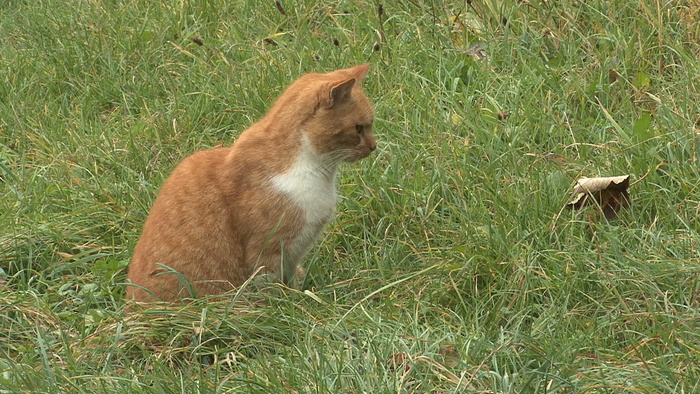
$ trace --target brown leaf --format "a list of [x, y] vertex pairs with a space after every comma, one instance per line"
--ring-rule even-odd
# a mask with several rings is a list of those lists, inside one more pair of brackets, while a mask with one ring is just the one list
[[483, 45], [479, 43], [477, 43], [473, 45], [466, 51], [467, 55], [471, 56], [479, 60], [486, 60], [488, 57], [487, 51]]
[[393, 371], [398, 370], [404, 373], [409, 371], [411, 367], [409, 363], [409, 356], [405, 353], [399, 352], [391, 355], [388, 359], [388, 367]]
[[439, 353], [443, 358], [443, 364], [448, 367], [455, 368], [458, 364], [460, 359], [459, 355], [454, 346], [443, 346], [439, 348]]
[[75, 256], [75, 255], [68, 253], [56, 251], [58, 252], [54, 252], [65, 260], [72, 260]]
[[582, 178], [578, 180], [574, 188], [574, 192], [577, 196], [574, 200], [567, 204], [566, 208], [579, 210], [588, 205], [592, 204], [598, 206], [602, 211], [606, 218], [611, 219], [615, 217], [621, 208], [629, 207], [630, 203], [628, 190], [630, 175], [623, 176], [592, 178]]

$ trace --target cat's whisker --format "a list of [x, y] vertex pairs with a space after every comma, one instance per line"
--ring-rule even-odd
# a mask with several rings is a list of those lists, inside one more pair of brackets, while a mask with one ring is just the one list
[[330, 165], [335, 167], [336, 166], [350, 158], [351, 158], [355, 155], [356, 151], [353, 149], [344, 148], [346, 149], [340, 149], [335, 151], [331, 153], [329, 157], [330, 161]]

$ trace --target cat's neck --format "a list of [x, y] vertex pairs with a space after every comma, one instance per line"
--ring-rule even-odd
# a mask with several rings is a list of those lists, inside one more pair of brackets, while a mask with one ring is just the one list
[[333, 160], [332, 154], [320, 154], [315, 150], [311, 141], [302, 129], [299, 141], [299, 147], [291, 166], [285, 173], [295, 173], [300, 179], [307, 178], [313, 178], [324, 179], [328, 181], [334, 181], [337, 171], [339, 163], [337, 160]]
[[302, 131], [300, 145], [295, 158], [291, 161], [292, 165], [282, 173], [272, 178], [272, 183], [277, 190], [285, 194], [304, 210], [307, 222], [324, 221], [332, 211], [336, 201], [336, 178], [338, 163], [332, 156], [317, 153], [308, 137]]

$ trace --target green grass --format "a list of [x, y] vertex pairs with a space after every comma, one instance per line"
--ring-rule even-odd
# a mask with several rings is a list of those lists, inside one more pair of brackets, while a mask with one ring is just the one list
[[[384, 2], [381, 11], [370, 1], [283, 1], [284, 15], [273, 2], [206, 0], [162, 1], [9, 1], [0, 6], [0, 392], [503, 392], [698, 392], [700, 383], [700, 3], [694, 2], [580, 1]], [[301, 291], [270, 284], [265, 292], [243, 291], [229, 302], [200, 302], [184, 307], [125, 312], [123, 297], [126, 266], [158, 187], [176, 163], [194, 151], [234, 141], [237, 135], [263, 114], [283, 88], [306, 71], [327, 71], [366, 62], [373, 64], [365, 89], [376, 105], [377, 155], [342, 170], [338, 216], [307, 260], [311, 275]], [[573, 212], [563, 209], [578, 176], [632, 175], [632, 206], [610, 223], [591, 210]], [[476, 43], [486, 50], [483, 62], [467, 53]]]

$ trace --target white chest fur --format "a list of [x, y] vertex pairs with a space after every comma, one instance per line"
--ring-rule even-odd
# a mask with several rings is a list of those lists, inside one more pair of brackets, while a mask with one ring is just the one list
[[334, 210], [337, 198], [336, 174], [337, 164], [329, 162], [329, 159], [316, 153], [307, 137], [303, 134], [301, 148], [292, 166], [283, 174], [275, 176], [272, 180], [273, 187], [284, 194], [303, 211], [305, 220], [301, 233], [293, 242], [288, 251], [292, 260], [297, 263], [309, 249], [312, 245], [315, 238], [329, 220]]

